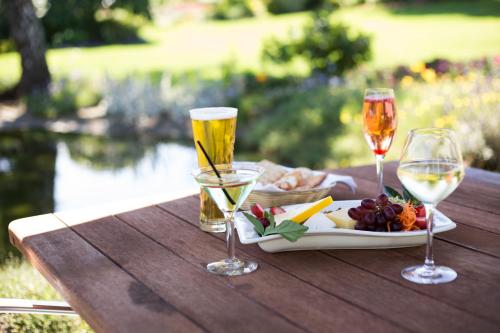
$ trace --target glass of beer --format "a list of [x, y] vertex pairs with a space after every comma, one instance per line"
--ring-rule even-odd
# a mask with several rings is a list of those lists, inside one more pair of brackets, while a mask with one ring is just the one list
[[[208, 167], [209, 163], [196, 141], [201, 143], [210, 159], [215, 164], [232, 164], [234, 147], [236, 127], [237, 109], [226, 107], [212, 107], [210, 108], [200, 108], [190, 110], [190, 115], [192, 122], [193, 136], [197, 154], [199, 167]], [[210, 232], [226, 232], [226, 226], [224, 216], [217, 206], [203, 188], [200, 193], [200, 228], [205, 231]]]

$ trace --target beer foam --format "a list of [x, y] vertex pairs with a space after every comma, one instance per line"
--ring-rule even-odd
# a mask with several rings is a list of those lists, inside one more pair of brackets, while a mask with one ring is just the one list
[[191, 119], [196, 120], [218, 120], [234, 118], [237, 116], [238, 109], [229, 107], [210, 107], [208, 108], [201, 108], [193, 109], [189, 110]]

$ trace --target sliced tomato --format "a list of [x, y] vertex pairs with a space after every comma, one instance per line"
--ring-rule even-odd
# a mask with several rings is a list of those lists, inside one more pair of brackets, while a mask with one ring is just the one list
[[251, 211], [254, 216], [259, 219], [264, 218], [265, 213], [264, 209], [260, 204], [256, 203], [251, 206]]
[[427, 228], [427, 224], [426, 219], [425, 217], [417, 217], [415, 223], [418, 228], [422, 230], [425, 230]]
[[270, 208], [270, 212], [272, 215], [276, 215], [281, 214], [286, 212], [287, 211], [283, 208], [278, 206], [279, 207], [272, 207]]
[[415, 207], [416, 211], [416, 215], [417, 217], [421, 217], [425, 218], [426, 216], [426, 212], [425, 207], [424, 205], [420, 205], [420, 206]]

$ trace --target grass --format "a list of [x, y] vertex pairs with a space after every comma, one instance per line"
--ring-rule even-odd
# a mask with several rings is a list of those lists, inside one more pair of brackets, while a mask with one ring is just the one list
[[[88, 77], [100, 76], [106, 73], [118, 77], [135, 73], [148, 73], [158, 71], [168, 71], [174, 73], [202, 70], [205, 76], [217, 75], [219, 65], [235, 59], [237, 66], [236, 70], [247, 70], [258, 71], [263, 70], [260, 59], [261, 41], [271, 35], [285, 36], [290, 29], [300, 28], [307, 17], [307, 13], [294, 14], [220, 22], [211, 21], [189, 22], [170, 27], [145, 26], [140, 33], [149, 42], [145, 44], [53, 49], [48, 52], [49, 65], [53, 73], [57, 76], [79, 73]], [[392, 7], [379, 5], [345, 8], [337, 11], [333, 18], [345, 21], [356, 29], [368, 32], [373, 35], [373, 61], [368, 65], [378, 68], [412, 63], [437, 57], [442, 57], [454, 60], [463, 60], [500, 54], [500, 0], [480, 0], [473, 3], [465, 1], [454, 1]], [[1, 80], [8, 83], [15, 82], [21, 73], [17, 53], [0, 54], [0, 66]]]
[[[30, 264], [25, 261], [13, 257], [6, 260], [0, 267], [0, 293], [2, 298], [20, 298], [44, 300], [61, 300], [62, 298]], [[21, 314], [0, 314], [0, 332], [7, 332], [18, 333], [22, 332], [37, 333], [55, 332], [59, 333], [70, 332], [76, 333], [81, 332], [93, 332], [80, 317], [68, 316], [31, 315]]]

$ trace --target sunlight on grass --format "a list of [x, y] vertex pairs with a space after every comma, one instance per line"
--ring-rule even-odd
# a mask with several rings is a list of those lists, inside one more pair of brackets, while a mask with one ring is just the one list
[[[34, 268], [30, 264], [25, 261], [12, 257], [4, 262], [0, 267], [0, 297], [5, 298], [20, 298], [40, 300], [61, 300], [62, 298]], [[51, 333], [70, 332], [74, 333], [83, 332], [93, 332], [80, 317], [67, 316], [12, 314], [0, 314], [0, 331], [5, 332], [10, 332]]]
[[[211, 21], [189, 22], [165, 28], [147, 26], [142, 29], [142, 36], [150, 43], [144, 44], [54, 49], [50, 50], [48, 54], [50, 68], [55, 75], [80, 74], [89, 77], [102, 75], [106, 73], [116, 77], [137, 73], [146, 73], [154, 71], [168, 71], [175, 73], [197, 70], [203, 70], [203, 75], [217, 73], [216, 67], [232, 59], [236, 59], [237, 71], [247, 70], [261, 71], [260, 53], [262, 40], [272, 35], [285, 36], [291, 28], [299, 28], [307, 17], [307, 13], [294, 14], [245, 19], [234, 21]], [[500, 18], [494, 16], [466, 15], [460, 13], [475, 10], [491, 5], [491, 1], [479, 1], [473, 6], [463, 2], [455, 2], [444, 4], [427, 4], [423, 6], [407, 6], [391, 9], [381, 6], [361, 6], [338, 10], [333, 18], [344, 21], [352, 26], [355, 30], [363, 30], [373, 35], [373, 60], [369, 65], [378, 68], [404, 64], [411, 64], [417, 61], [441, 57], [453, 60], [463, 60], [500, 54]], [[0, 70], [3, 81], [15, 82], [20, 74], [17, 54], [10, 53], [0, 55]], [[418, 11], [423, 8], [428, 11], [422, 14]]]

